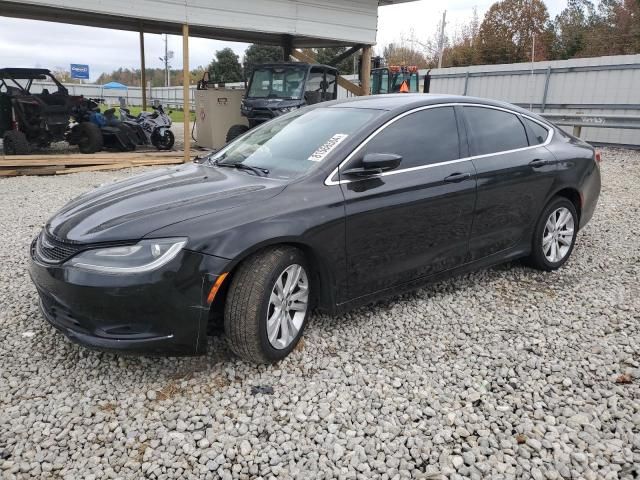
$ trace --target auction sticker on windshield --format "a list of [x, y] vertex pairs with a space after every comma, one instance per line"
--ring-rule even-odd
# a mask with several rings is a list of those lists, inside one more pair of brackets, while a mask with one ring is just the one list
[[315, 153], [312, 153], [308, 160], [317, 162], [321, 161], [333, 150], [343, 141], [348, 137], [348, 134], [339, 133], [334, 135], [322, 145], [316, 149]]

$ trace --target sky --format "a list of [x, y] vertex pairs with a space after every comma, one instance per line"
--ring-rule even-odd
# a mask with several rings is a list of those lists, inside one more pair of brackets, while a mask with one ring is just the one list
[[[91, 80], [95, 80], [102, 72], [109, 72], [120, 67], [139, 68], [138, 33], [19, 19], [0, 16], [0, 49], [1, 67], [37, 67], [55, 69], [59, 66], [68, 71], [70, 63], [90, 64]], [[376, 51], [381, 52], [382, 46], [407, 36], [411, 31], [417, 40], [426, 41], [435, 35], [443, 10], [447, 9], [447, 31], [452, 32], [472, 16], [473, 8], [477, 7], [480, 20], [494, 0], [451, 0], [445, 1], [421, 0], [416, 2], [380, 7]], [[200, 65], [208, 65], [216, 51], [228, 46], [241, 56], [248, 44], [194, 38], [190, 38], [190, 64], [192, 69]], [[162, 67], [160, 58], [164, 53], [164, 41], [161, 35], [145, 34], [146, 68]], [[169, 50], [176, 52], [172, 64], [176, 68], [182, 68], [182, 51], [181, 36], [168, 36]], [[545, 0], [551, 15], [555, 16], [566, 4], [567, 0]]]

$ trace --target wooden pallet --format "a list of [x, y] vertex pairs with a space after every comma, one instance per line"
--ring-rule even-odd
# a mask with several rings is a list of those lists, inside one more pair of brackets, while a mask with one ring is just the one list
[[105, 170], [114, 170], [139, 166], [171, 165], [183, 163], [184, 159], [182, 152], [136, 152], [83, 154], [38, 155], [0, 156], [0, 177], [23, 175], [54, 175]]

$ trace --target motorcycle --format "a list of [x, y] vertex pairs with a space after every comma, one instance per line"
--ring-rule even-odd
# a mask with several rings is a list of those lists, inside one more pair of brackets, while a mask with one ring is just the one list
[[172, 122], [170, 117], [164, 110], [162, 105], [153, 106], [153, 112], [142, 112], [136, 116], [131, 115], [130, 110], [125, 107], [120, 107], [120, 119], [122, 122], [135, 130], [138, 136], [139, 144], [150, 144], [154, 146], [159, 150], [170, 150], [176, 141], [173, 133], [170, 129]]

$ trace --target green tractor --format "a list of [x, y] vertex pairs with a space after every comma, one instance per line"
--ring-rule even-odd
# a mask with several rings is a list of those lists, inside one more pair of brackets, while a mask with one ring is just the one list
[[417, 66], [388, 66], [386, 67], [375, 68], [371, 70], [371, 88], [370, 92], [372, 95], [392, 93], [419, 93], [419, 75]]

